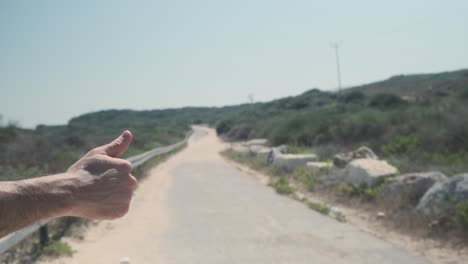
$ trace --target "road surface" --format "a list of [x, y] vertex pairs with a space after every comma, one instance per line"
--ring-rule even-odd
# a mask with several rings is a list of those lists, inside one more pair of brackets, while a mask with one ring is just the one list
[[425, 261], [388, 243], [345, 223], [341, 223], [308, 209], [304, 204], [284, 196], [277, 195], [274, 190], [262, 184], [251, 176], [245, 174], [223, 159], [218, 153], [224, 146], [217, 138], [213, 130], [201, 127], [195, 127], [195, 131], [190, 140], [187, 148], [164, 163], [151, 171], [151, 175], [143, 181], [137, 191], [128, 216], [115, 221], [103, 221], [89, 228], [84, 235], [83, 240], [68, 240], [72, 247], [77, 251], [73, 257], [51, 260], [56, 263], [118, 263], [123, 258], [129, 258], [132, 263], [156, 263], [179, 264], [198, 263], [202, 264], [237, 263], [318, 263], [322, 264], [353, 263], [374, 263], [382, 264], [389, 263], [410, 264], [425, 263]]

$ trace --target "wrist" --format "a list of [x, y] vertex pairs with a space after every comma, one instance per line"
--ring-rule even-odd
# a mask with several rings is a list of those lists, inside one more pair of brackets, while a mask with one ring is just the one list
[[29, 212], [24, 211], [35, 221], [41, 219], [59, 217], [69, 215], [73, 207], [73, 183], [66, 173], [42, 177], [41, 177], [14, 182], [14, 188], [20, 201], [30, 204]]

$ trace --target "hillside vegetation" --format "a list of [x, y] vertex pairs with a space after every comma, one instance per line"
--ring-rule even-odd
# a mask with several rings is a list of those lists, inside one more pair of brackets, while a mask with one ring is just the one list
[[397, 166], [401, 172], [420, 171], [435, 169], [451, 174], [468, 170], [468, 70], [437, 74], [397, 76], [381, 82], [352, 88], [339, 93], [326, 92], [315, 89], [306, 92], [298, 96], [285, 98], [265, 103], [240, 106], [234, 111], [228, 112], [216, 125], [218, 133], [231, 140], [242, 140], [259, 137], [268, 138], [273, 145], [287, 144], [304, 148], [311, 148], [323, 156], [331, 158], [331, 154], [353, 149], [359, 146], [368, 146]]
[[62, 171], [89, 149], [110, 141], [125, 129], [130, 129], [136, 137], [125, 156], [131, 156], [154, 147], [171, 144], [182, 139], [193, 123], [206, 123], [215, 127], [220, 135], [229, 140], [242, 140], [259, 137], [268, 138], [273, 145], [286, 144], [296, 149], [311, 149], [326, 157], [343, 150], [350, 150], [362, 145], [368, 146], [397, 166], [401, 172], [434, 169], [450, 173], [468, 170], [468, 70], [447, 73], [397, 76], [381, 82], [350, 88], [340, 93], [328, 92], [313, 89], [300, 95], [276, 100], [270, 102], [238, 105], [218, 108], [188, 108], [144, 111], [122, 110], [112, 110], [90, 113], [71, 119], [66, 126], [39, 126], [33, 130], [22, 129], [13, 126], [0, 128], [0, 180], [24, 178]]
[[[113, 139], [126, 129], [130, 129], [134, 135], [134, 140], [124, 157], [132, 156], [155, 147], [168, 145], [179, 141], [184, 138], [190, 128], [189, 124], [197, 121], [191, 118], [196, 118], [197, 114], [193, 113], [192, 109], [167, 110], [137, 111], [127, 110], [111, 110], [87, 114], [71, 119], [67, 125], [61, 126], [49, 126], [41, 125], [33, 130], [22, 129], [12, 126], [0, 128], [0, 180], [18, 179], [65, 171], [70, 165], [91, 148], [107, 143]], [[203, 114], [210, 109], [197, 109], [199, 114]]]

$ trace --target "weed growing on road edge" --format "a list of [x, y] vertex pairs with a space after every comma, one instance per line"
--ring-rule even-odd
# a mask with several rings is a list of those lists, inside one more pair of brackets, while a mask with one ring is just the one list
[[267, 160], [266, 155], [252, 155], [252, 167], [257, 170], [259, 170], [265, 168], [268, 164], [267, 165]]
[[375, 201], [376, 198], [379, 194], [384, 185], [382, 184], [372, 187], [367, 187], [363, 186], [361, 187], [357, 187], [347, 183], [340, 183], [336, 188], [339, 192], [349, 196], [357, 196], [361, 198], [362, 200], [370, 202]]
[[295, 189], [291, 186], [286, 178], [287, 177], [281, 177], [276, 181], [275, 182], [268, 184], [275, 189], [277, 193], [287, 195], [291, 194], [295, 192]]
[[458, 226], [465, 230], [465, 231], [468, 230], [468, 202], [461, 202], [456, 205], [455, 221]]
[[309, 170], [303, 167], [302, 167], [295, 169], [293, 173], [293, 177], [295, 177], [299, 182], [305, 186], [307, 191], [312, 191], [315, 189], [315, 185], [314, 174]]
[[60, 241], [56, 241], [46, 246], [42, 249], [42, 252], [46, 255], [59, 257], [57, 256], [71, 256], [76, 252], [72, 249], [68, 243]]
[[314, 210], [324, 215], [329, 215], [330, 211], [330, 207], [324, 204], [322, 204], [310, 201], [311, 200], [307, 200], [306, 203], [310, 209]]

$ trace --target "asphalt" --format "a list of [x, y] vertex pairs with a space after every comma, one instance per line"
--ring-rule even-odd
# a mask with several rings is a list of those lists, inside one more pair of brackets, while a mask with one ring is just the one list
[[293, 263], [388, 263], [413, 264], [425, 262], [417, 257], [356, 228], [345, 223], [341, 223], [307, 208], [304, 204], [284, 196], [279, 195], [253, 177], [242, 172], [222, 158], [218, 153], [222, 147], [212, 130], [199, 127], [195, 131], [185, 159], [170, 170], [171, 180], [161, 201], [168, 223], [157, 239], [161, 258], [166, 263]]

